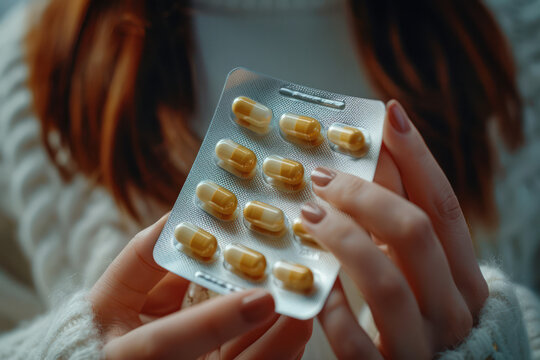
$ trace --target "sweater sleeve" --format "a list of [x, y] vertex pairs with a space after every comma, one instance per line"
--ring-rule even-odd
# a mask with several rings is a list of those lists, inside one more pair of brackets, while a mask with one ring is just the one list
[[[23, 4], [11, 11], [0, 24], [0, 33], [4, 35], [0, 40], [0, 163], [2, 188], [6, 195], [0, 202], [1, 213], [11, 218], [15, 228], [15, 240], [29, 262], [32, 280], [38, 295], [49, 308], [55, 301], [54, 294], [60, 290], [90, 288], [139, 228], [121, 213], [110, 194], [81, 175], [76, 175], [68, 182], [64, 181], [47, 154], [41, 140], [41, 126], [32, 111], [32, 95], [27, 86], [28, 68], [25, 63], [24, 38], [29, 22], [27, 5]], [[48, 140], [53, 146], [59, 145], [55, 136], [50, 136]], [[67, 152], [61, 152], [68, 157]]]
[[539, 335], [540, 331], [540, 307], [538, 301], [532, 293], [525, 289], [512, 283], [497, 269], [488, 267], [482, 267], [482, 271], [489, 287], [490, 294], [480, 314], [478, 324], [457, 348], [441, 353], [441, 359], [449, 360], [466, 359], [530, 359], [532, 354], [534, 359], [538, 359], [540, 355]]
[[528, 336], [532, 358], [536, 360], [540, 359], [540, 301], [530, 290], [522, 286], [516, 286], [516, 295], [520, 305]]
[[100, 359], [102, 343], [100, 338], [99, 331], [94, 322], [94, 317], [91, 305], [85, 298], [85, 292], [77, 292], [48, 313], [32, 320], [7, 333], [0, 335], [0, 358], [7, 359]]

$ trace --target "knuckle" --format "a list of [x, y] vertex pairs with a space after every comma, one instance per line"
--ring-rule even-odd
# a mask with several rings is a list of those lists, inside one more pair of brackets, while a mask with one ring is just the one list
[[326, 228], [327, 234], [324, 241], [332, 250], [345, 255], [349, 259], [360, 259], [365, 250], [365, 245], [361, 240], [362, 234], [361, 230], [350, 220], [340, 215], [336, 215], [331, 224]]
[[439, 220], [443, 222], [453, 222], [462, 218], [463, 214], [457, 197], [451, 188], [449, 184], [443, 192], [442, 190], [443, 196], [437, 196], [435, 202], [435, 208], [437, 212]]
[[426, 213], [417, 209], [416, 211], [412, 211], [402, 217], [401, 226], [400, 225], [402, 240], [408, 244], [415, 244], [419, 247], [429, 245], [431, 237], [429, 236], [432, 232], [432, 226], [429, 218]]
[[338, 186], [335, 186], [333, 194], [335, 198], [335, 202], [337, 206], [346, 211], [354, 207], [355, 204], [358, 203], [362, 196], [366, 182], [363, 180], [355, 176], [345, 175], [339, 180], [342, 180], [334, 185]]
[[148, 233], [148, 228], [145, 228], [136, 233], [133, 237], [131, 241], [132, 242], [136, 244], [142, 242], [145, 238]]
[[402, 303], [407, 296], [407, 291], [405, 285], [397, 275], [387, 270], [386, 274], [380, 274], [374, 284], [373, 289], [374, 293], [377, 297], [378, 302], [387, 306], [391, 306], [393, 304], [398, 304]]

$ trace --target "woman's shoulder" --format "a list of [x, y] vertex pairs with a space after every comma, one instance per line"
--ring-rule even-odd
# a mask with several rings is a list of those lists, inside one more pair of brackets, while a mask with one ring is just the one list
[[[69, 181], [65, 181], [48, 155], [42, 140], [41, 123], [33, 112], [32, 95], [27, 83], [29, 71], [25, 61], [24, 40], [29, 24], [29, 7], [17, 6], [0, 23], [0, 79], [0, 189], [5, 196], [0, 197], [0, 213], [9, 217], [15, 229], [16, 240], [33, 269], [34, 282], [39, 294], [47, 295], [53, 291], [64, 275], [73, 277], [76, 272], [85, 284], [92, 284], [113, 257], [117, 254], [137, 228], [120, 210], [109, 193], [82, 174], [75, 174]], [[54, 141], [56, 136], [49, 136], [46, 141]]]
[[523, 100], [523, 115], [524, 143], [518, 150], [509, 152], [500, 141], [496, 142], [500, 157], [500, 170], [497, 175], [495, 192], [499, 211], [500, 223], [497, 233], [478, 232], [480, 254], [484, 258], [498, 258], [505, 272], [512, 275], [513, 279], [538, 291], [540, 290], [540, 275], [535, 269], [540, 258], [540, 230], [537, 225], [540, 214], [540, 163], [538, 159], [540, 152], [540, 104], [537, 100], [540, 96], [540, 2], [533, 0], [514, 1], [508, 0], [485, 0], [499, 23], [509, 42], [515, 59], [517, 81]]

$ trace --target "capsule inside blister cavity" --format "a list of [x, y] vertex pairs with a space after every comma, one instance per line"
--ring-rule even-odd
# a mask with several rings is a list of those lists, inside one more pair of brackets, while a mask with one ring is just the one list
[[198, 183], [196, 190], [196, 194], [199, 200], [199, 206], [211, 215], [223, 220], [231, 220], [236, 218], [237, 213], [237, 198], [232, 192], [222, 187], [211, 181], [206, 180]]
[[263, 163], [263, 172], [265, 180], [272, 185], [283, 190], [296, 191], [303, 189], [305, 184], [304, 177], [304, 168], [302, 164], [296, 161], [290, 159], [286, 159], [275, 155], [273, 155], [266, 158]]
[[245, 205], [243, 213], [246, 226], [252, 230], [265, 234], [275, 236], [280, 236], [284, 234], [286, 230], [286, 225], [284, 213], [280, 209], [265, 203], [258, 201], [250, 201]]
[[196, 255], [206, 259], [212, 258], [216, 252], [217, 246], [217, 240], [213, 235], [202, 229], [190, 223], [183, 222], [176, 226], [174, 232], [174, 236], [177, 241]]
[[249, 149], [229, 139], [222, 139], [216, 144], [215, 151], [217, 159], [217, 165], [236, 176], [243, 178], [250, 178], [254, 177], [257, 161], [255, 153]]
[[276, 278], [281, 281], [284, 287], [298, 291], [309, 291], [313, 287], [314, 277], [312, 271], [306, 266], [283, 261], [278, 261], [273, 268], [273, 273]]
[[320, 144], [324, 139], [321, 132], [321, 125], [319, 121], [313, 118], [289, 113], [285, 113], [280, 117], [279, 125], [282, 133], [287, 140], [304, 145], [316, 146]]
[[356, 157], [360, 157], [366, 154], [369, 149], [370, 142], [370, 138], [366, 131], [366, 130], [344, 124], [334, 123], [329, 128], [327, 132], [327, 136], [332, 148], [337, 151]]
[[321, 246], [317, 240], [312, 236], [308, 233], [306, 231], [304, 227], [300, 218], [296, 218], [293, 222], [292, 226], [292, 230], [295, 236], [302, 241], [307, 243], [310, 245], [315, 245], [320, 247]]
[[263, 254], [240, 244], [231, 244], [224, 252], [224, 258], [227, 263], [231, 265], [233, 269], [252, 278], [259, 278], [263, 277], [266, 269], [266, 259]]
[[260, 134], [265, 134], [270, 130], [269, 125], [273, 115], [271, 110], [267, 107], [251, 99], [244, 96], [240, 96], [235, 98], [232, 105], [232, 111], [235, 116], [235, 121], [240, 125]]

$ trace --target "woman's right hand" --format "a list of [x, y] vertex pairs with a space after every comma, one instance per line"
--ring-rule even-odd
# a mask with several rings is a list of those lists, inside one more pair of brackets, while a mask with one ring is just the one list
[[[108, 268], [91, 290], [89, 299], [93, 306], [97, 322], [104, 339], [104, 356], [108, 359], [174, 358], [191, 359], [206, 355], [213, 359], [230, 359], [240, 354], [248, 358], [297, 358], [302, 355], [305, 344], [311, 335], [312, 321], [300, 321], [275, 314], [272, 296], [262, 289], [254, 289], [219, 297], [183, 310], [177, 311], [189, 282], [157, 266], [153, 259], [152, 250], [167, 217], [167, 216], [135, 236]], [[158, 319], [144, 325], [141, 319], [142, 314], [158, 315]]]
[[387, 105], [387, 120], [384, 126], [384, 146], [380, 156], [374, 183], [349, 174], [328, 168], [318, 168], [311, 175], [314, 193], [339, 211], [325, 209], [314, 203], [307, 203], [302, 209], [302, 220], [307, 231], [339, 259], [343, 268], [362, 293], [370, 309], [378, 333], [374, 342], [359, 325], [349, 306], [340, 282], [336, 283], [319, 318], [331, 344], [338, 358], [401, 359], [430, 359], [438, 353], [457, 346], [469, 335], [489, 293], [487, 284], [479, 268], [466, 220], [451, 185], [402, 107], [394, 100]]

